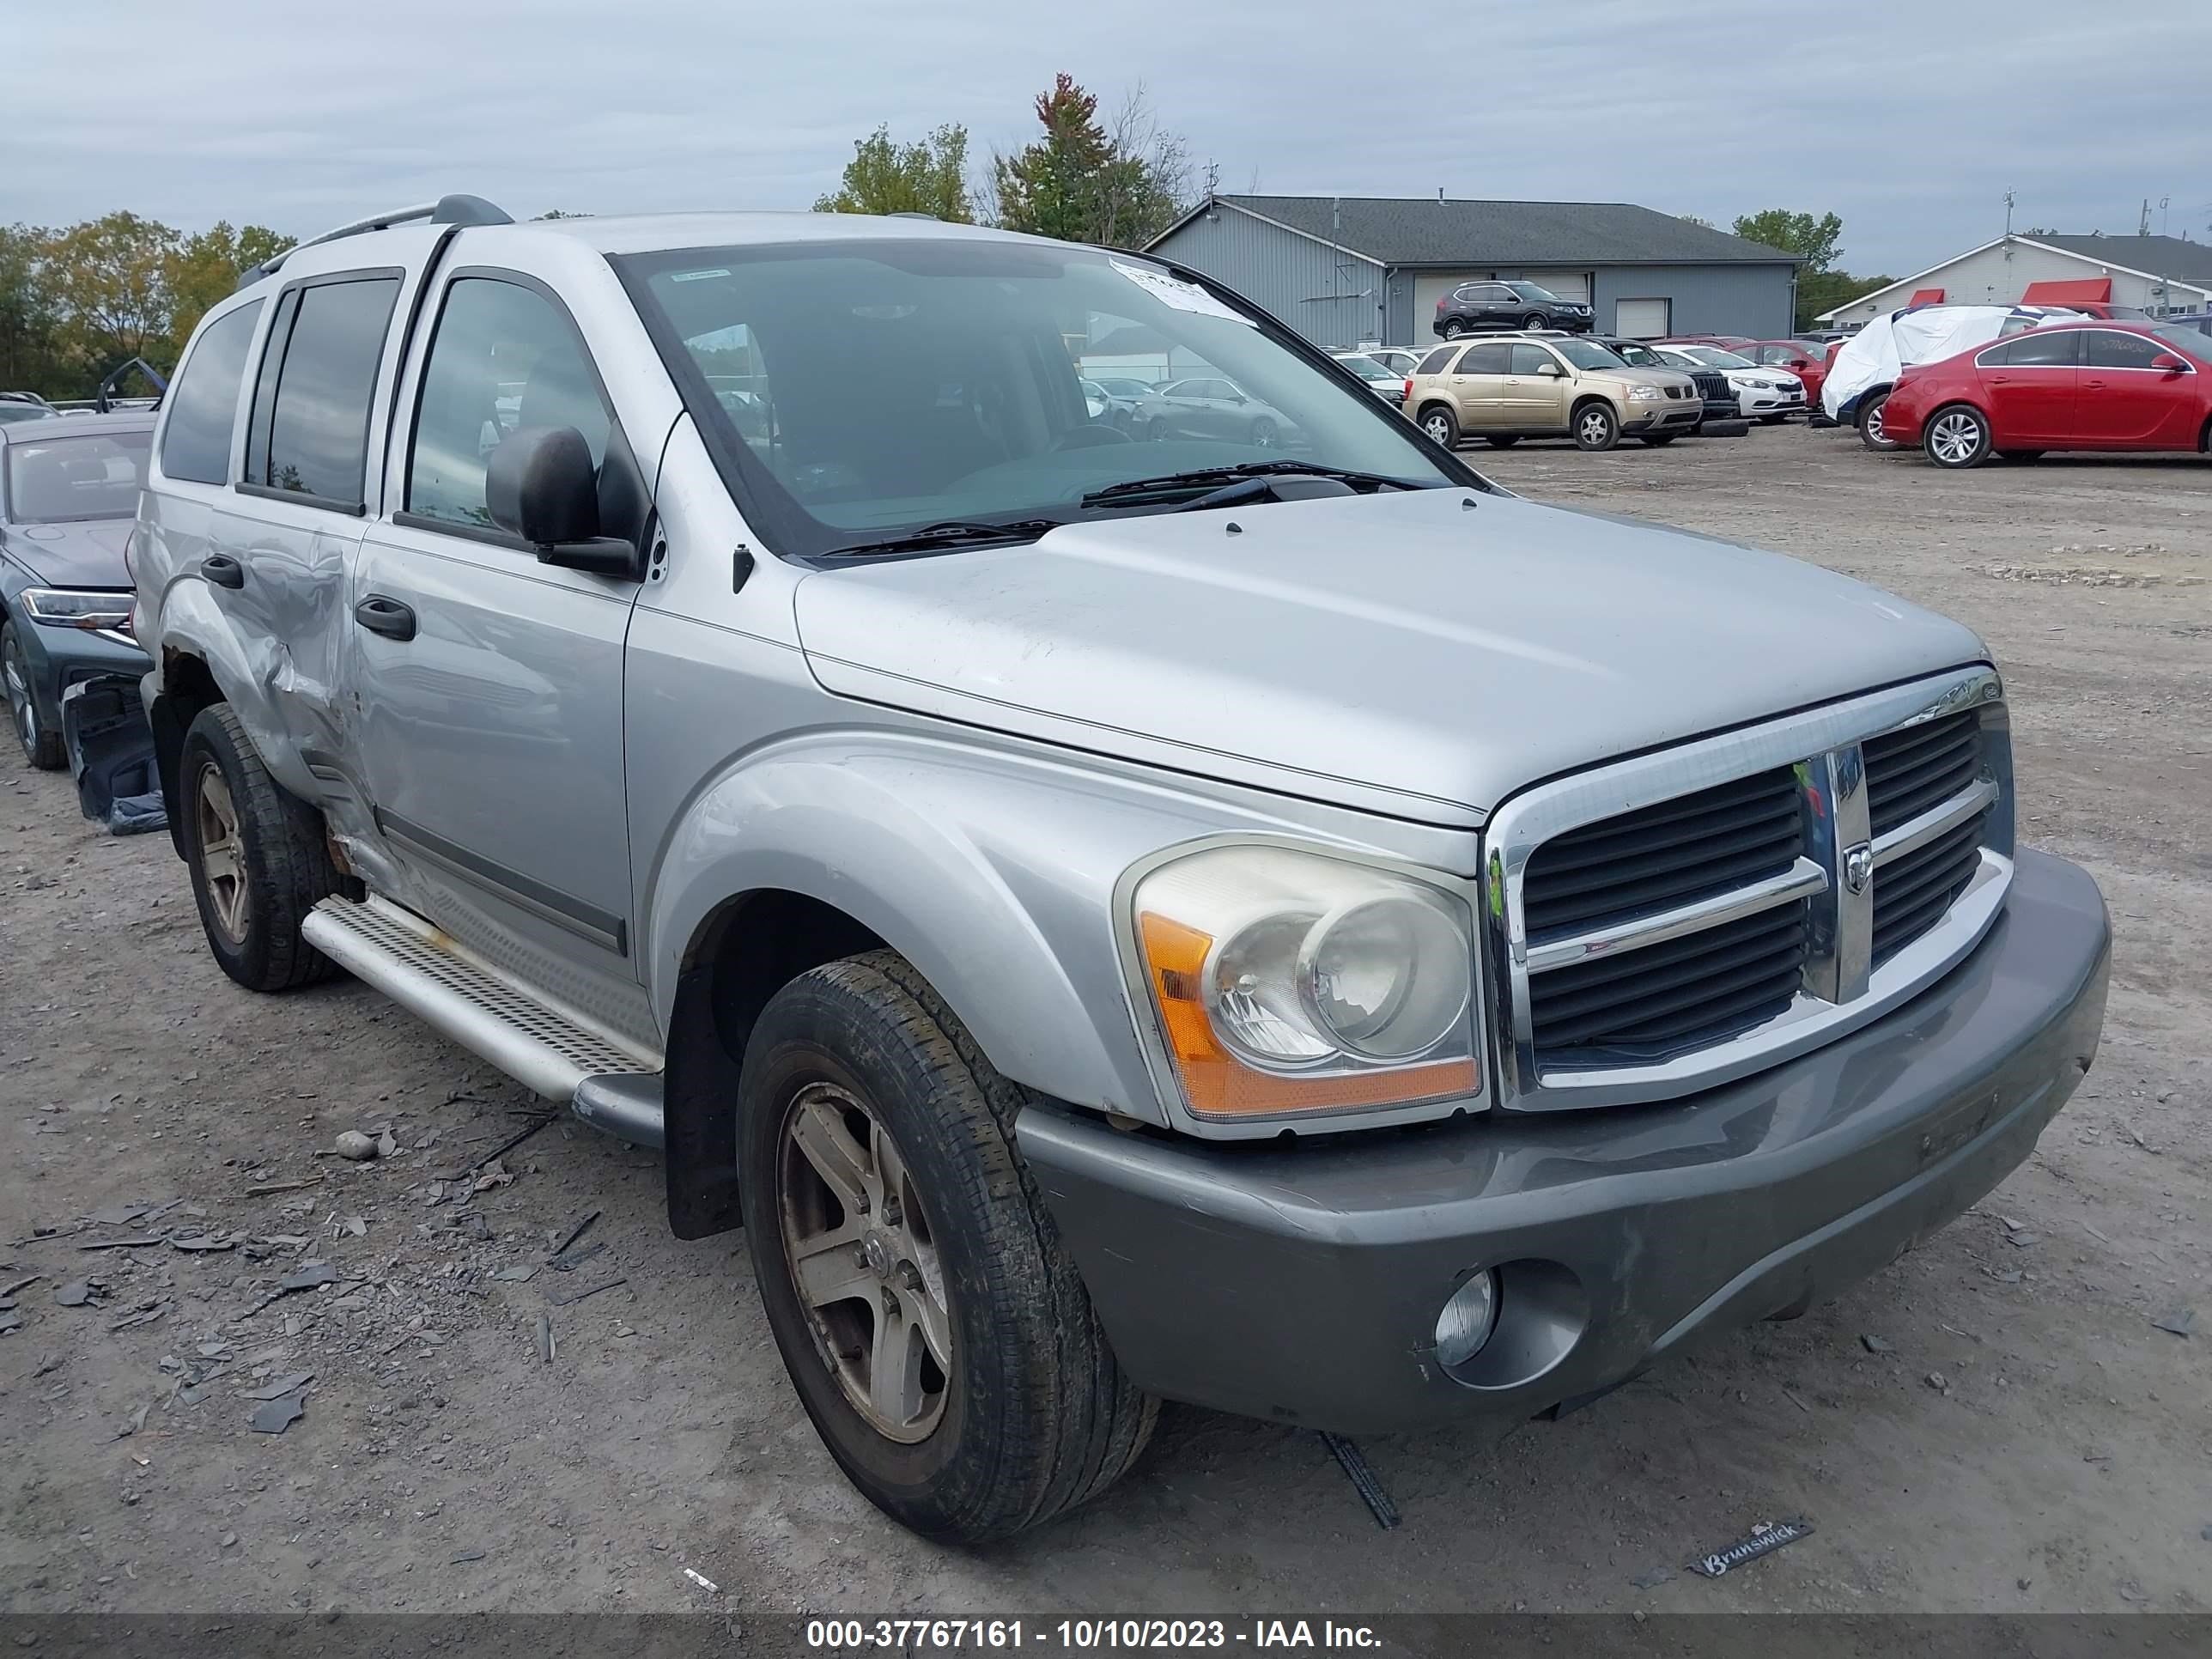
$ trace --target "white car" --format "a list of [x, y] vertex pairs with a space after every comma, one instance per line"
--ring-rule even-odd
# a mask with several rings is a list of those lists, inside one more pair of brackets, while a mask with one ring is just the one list
[[1409, 371], [1400, 372], [1370, 353], [1338, 351], [1331, 354], [1335, 360], [1366, 383], [1369, 389], [1395, 408], [1403, 403]]
[[1805, 412], [1808, 405], [1802, 380], [1784, 369], [1761, 366], [1739, 354], [1721, 348], [1702, 345], [1656, 345], [1652, 349], [1681, 367], [1715, 368], [1724, 374], [1737, 396], [1740, 414], [1746, 419], [1756, 419], [1770, 424], [1779, 423], [1790, 414]]
[[1405, 348], [1377, 347], [1367, 349], [1361, 354], [1374, 360], [1402, 376], [1409, 376], [1415, 372], [1419, 363], [1434, 348]]

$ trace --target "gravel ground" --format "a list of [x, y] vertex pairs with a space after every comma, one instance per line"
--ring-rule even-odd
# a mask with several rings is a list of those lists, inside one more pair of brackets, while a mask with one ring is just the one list
[[[767, 1336], [738, 1238], [671, 1240], [654, 1161], [558, 1119], [494, 1159], [538, 1103], [354, 982], [270, 1000], [239, 991], [212, 964], [167, 839], [105, 840], [78, 818], [66, 780], [0, 761], [0, 1612], [727, 1608], [761, 1613], [1361, 1613], [1405, 1610], [2203, 1610], [2212, 1599], [2212, 1163], [2206, 1153], [2212, 1029], [2212, 463], [2061, 459], [1951, 475], [1795, 426], [1602, 456], [1533, 443], [1477, 459], [1531, 496], [1683, 525], [1831, 564], [1970, 621], [1990, 639], [2011, 684], [2024, 840], [2084, 862], [2103, 884], [2118, 933], [2110, 1018], [2100, 1064], [2030, 1163], [1978, 1210], [1832, 1307], [1720, 1341], [1566, 1419], [1365, 1443], [1406, 1521], [1382, 1533], [1314, 1436], [1175, 1408], [1135, 1474], [1091, 1510], [1015, 1545], [965, 1553], [916, 1541], [857, 1499], [814, 1440]], [[1685, 1576], [1682, 1563], [1766, 1520], [1800, 1514], [1815, 1534], [1719, 1582]], [[390, 1131], [394, 1155], [360, 1164], [327, 1155], [341, 1130]], [[279, 1434], [251, 1425], [285, 1384], [304, 1411]], [[550, 1246], [595, 1210], [574, 1267], [546, 1267]], [[2157, 1325], [2195, 1309], [2192, 1335]]]

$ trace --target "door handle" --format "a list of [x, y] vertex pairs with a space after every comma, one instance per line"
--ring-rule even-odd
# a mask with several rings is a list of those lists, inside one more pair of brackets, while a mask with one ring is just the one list
[[410, 641], [416, 635], [416, 616], [410, 606], [383, 595], [373, 594], [362, 598], [353, 609], [356, 623], [368, 630], [398, 641]]
[[2108, 384], [2100, 379], [2086, 380], [2081, 384], [2085, 388], [2098, 389], [2102, 389]]
[[245, 579], [244, 568], [234, 556], [217, 553], [203, 559], [200, 568], [201, 574], [216, 585], [234, 590], [242, 589]]

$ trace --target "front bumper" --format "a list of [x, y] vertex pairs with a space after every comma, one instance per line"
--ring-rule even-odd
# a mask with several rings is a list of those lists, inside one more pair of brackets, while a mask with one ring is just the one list
[[[1623, 433], [1633, 434], [1665, 431], [1686, 432], [1696, 427], [1704, 417], [1704, 406], [1698, 400], [1668, 400], [1656, 404], [1625, 405], [1630, 412], [1620, 426]], [[1640, 410], [1648, 411], [1640, 416], [1636, 412]]]
[[[1021, 1114], [1018, 1136], [1123, 1367], [1136, 1383], [1164, 1397], [1260, 1418], [1354, 1432], [1395, 1431], [1483, 1413], [1522, 1415], [1604, 1392], [1698, 1337], [1801, 1310], [1882, 1267], [1985, 1194], [2024, 1159], [2092, 1062], [2101, 1029], [2109, 957], [2108, 919], [2094, 882], [2074, 865], [2023, 852], [2005, 912], [1976, 950], [1935, 987], [1875, 1024], [1761, 1075], [1665, 1105], [1478, 1119], [1315, 1146], [1202, 1146], [1114, 1130], [1085, 1114], [1040, 1103]], [[1502, 1285], [1496, 1333], [1455, 1379], [1436, 1361], [1432, 1330], [1442, 1303], [1473, 1269], [1498, 1268]]]
[[33, 692], [41, 725], [50, 732], [62, 730], [61, 696], [71, 684], [107, 674], [121, 674], [137, 680], [152, 666], [148, 654], [135, 643], [85, 629], [41, 623], [18, 611], [17, 631], [31, 675]]
[[1740, 395], [1741, 413], [1746, 417], [1777, 413], [1802, 413], [1806, 407], [1806, 399], [1802, 391], [1771, 392], [1745, 389]]

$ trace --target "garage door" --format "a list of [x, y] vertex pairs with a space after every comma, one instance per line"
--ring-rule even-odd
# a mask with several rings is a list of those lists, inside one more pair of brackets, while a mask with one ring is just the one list
[[1533, 283], [1570, 301], [1588, 303], [1589, 300], [1589, 278], [1587, 271], [1531, 270], [1522, 272], [1507, 272], [1502, 274]]
[[1418, 273], [1415, 277], [1412, 345], [1419, 346], [1435, 343], [1434, 325], [1438, 301], [1464, 281], [1486, 280], [1486, 273]]
[[1620, 336], [1634, 338], [1655, 338], [1670, 334], [1670, 301], [1665, 298], [1623, 299], [1616, 304], [1615, 331]]

